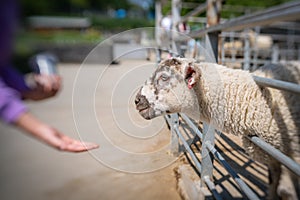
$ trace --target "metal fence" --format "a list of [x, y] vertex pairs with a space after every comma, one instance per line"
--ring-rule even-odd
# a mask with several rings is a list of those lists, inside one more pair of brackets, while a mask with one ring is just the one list
[[[178, 114], [173, 114], [165, 116], [166, 120], [170, 127], [172, 135], [172, 152], [177, 155], [180, 147], [178, 147], [180, 141], [194, 163], [196, 169], [201, 176], [202, 186], [206, 185], [211, 192], [215, 199], [222, 199], [222, 196], [217, 192], [215, 184], [212, 179], [213, 171], [213, 161], [216, 160], [224, 167], [238, 185], [244, 196], [250, 199], [260, 199], [257, 195], [240, 177], [233, 169], [218, 150], [214, 147], [216, 130], [207, 124], [203, 124], [203, 131], [199, 130], [197, 125], [183, 113]], [[207, 0], [207, 2], [199, 5], [192, 11], [182, 17], [180, 15], [180, 10], [182, 3], [180, 0], [172, 0], [172, 29], [175, 30], [178, 24], [187, 21], [196, 15], [205, 11], [207, 16], [207, 24], [206, 28], [189, 33], [189, 37], [198, 38], [205, 37], [205, 46], [215, 57], [217, 63], [219, 53], [218, 49], [219, 43], [219, 37], [223, 32], [225, 35], [230, 31], [246, 29], [269, 24], [274, 21], [293, 20], [300, 20], [300, 1], [291, 2], [239, 17], [220, 23], [221, 0]], [[287, 156], [258, 137], [249, 137], [248, 139], [284, 165], [298, 176], [300, 176], [300, 165]], [[254, 80], [259, 85], [288, 91], [300, 94], [300, 85], [292, 83], [257, 76], [253, 76]], [[201, 164], [180, 130], [180, 121], [184, 121], [195, 134], [202, 142], [201, 152], [202, 156]], [[172, 40], [170, 52], [180, 52], [176, 43], [176, 36], [172, 36]], [[161, 16], [161, 6], [158, 0], [156, 6], [157, 19], [156, 26], [158, 26]], [[156, 32], [156, 38], [160, 34], [158, 28]], [[245, 58], [249, 52], [244, 51]], [[246, 50], [251, 48], [247, 45]]]

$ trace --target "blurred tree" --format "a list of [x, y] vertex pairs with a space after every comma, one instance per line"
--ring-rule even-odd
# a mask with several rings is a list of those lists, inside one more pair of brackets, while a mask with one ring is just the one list
[[22, 9], [23, 15], [27, 16], [34, 15], [68, 15], [73, 14], [84, 9], [97, 10], [107, 10], [108, 8], [117, 9], [122, 8], [126, 10], [130, 9], [133, 5], [127, 0], [121, 0], [123, 1], [117, 0], [55, 0], [47, 1], [43, 0], [39, 1], [35, 0], [20, 0]]
[[256, 0], [249, 0], [245, 1], [237, 0], [225, 0], [225, 4], [230, 5], [238, 5], [245, 6], [262, 7], [268, 7], [284, 3], [292, 0], [262, 0], [264, 1]]
[[76, 7], [81, 8], [89, 8], [90, 6], [90, 1], [88, 0], [70, 0], [70, 4]]
[[127, 10], [132, 6], [129, 2], [128, 0], [121, 0], [123, 1], [117, 0], [89, 0], [91, 3], [92, 8], [94, 8], [100, 10], [106, 10], [108, 8], [118, 9], [122, 8], [126, 10]]
[[[53, 0], [49, 1], [45, 0], [20, 0], [24, 16], [35, 15], [63, 15], [78, 14], [78, 12], [86, 9], [91, 10], [97, 10], [104, 11], [110, 8], [113, 9], [118, 9], [122, 8], [128, 10], [134, 6], [129, 0], [68, 0]], [[237, 5], [259, 7], [268, 7], [280, 4], [291, 0], [249, 0], [245, 1], [237, 0], [225, 0], [223, 4], [230, 5]], [[170, 10], [171, 6], [171, 0], [162, 0], [163, 4], [164, 4], [163, 9], [163, 14], [167, 14]], [[184, 0], [182, 1], [202, 4], [205, 0]], [[191, 9], [183, 9], [183, 14], [187, 13]], [[155, 0], [152, 1], [154, 4]]]

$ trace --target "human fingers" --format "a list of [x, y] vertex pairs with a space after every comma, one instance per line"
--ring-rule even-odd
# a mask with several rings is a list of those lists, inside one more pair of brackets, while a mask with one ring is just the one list
[[99, 146], [96, 144], [83, 142], [75, 141], [73, 143], [65, 144], [65, 146], [63, 146], [61, 150], [71, 152], [82, 152], [98, 148]]

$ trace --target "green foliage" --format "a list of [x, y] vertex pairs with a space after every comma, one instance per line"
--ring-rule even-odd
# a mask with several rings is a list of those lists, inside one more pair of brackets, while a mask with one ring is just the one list
[[92, 17], [92, 26], [97, 29], [103, 31], [122, 31], [135, 28], [144, 27], [153, 27], [154, 25], [154, 21], [150, 21], [146, 19], [140, 18], [128, 18], [120, 19], [104, 17]]
[[239, 10], [233, 10], [235, 9], [229, 10], [222, 10], [222, 12], [221, 17], [226, 18], [230, 18], [235, 17], [246, 14], [248, 12], [253, 12], [258, 10], [256, 9], [263, 9], [274, 6], [282, 4], [292, 0], [266, 0], [262, 1], [254, 0], [243, 1], [237, 0], [227, 0], [225, 5], [242, 6], [245, 8], [243, 12], [242, 12]]
[[19, 50], [23, 50], [22, 46], [28, 46], [28, 44], [45, 44], [49, 43], [54, 44], [66, 44], [87, 43], [96, 43], [101, 41], [102, 39], [101, 34], [100, 32], [93, 29], [89, 29], [85, 31], [70, 30], [66, 30], [44, 31], [28, 31], [19, 33], [17, 39], [17, 44], [19, 44]]
[[84, 10], [98, 10], [103, 11], [109, 9], [109, 8], [116, 9], [122, 8], [127, 10], [133, 6], [126, 0], [118, 1], [120, 0], [21, 0], [21, 6], [24, 16], [37, 15], [73, 15], [78, 12]]
[[290, 1], [292, 0], [249, 0], [245, 1], [237, 0], [226, 0], [226, 5], [236, 5], [245, 6], [260, 7], [264, 8], [280, 4]]
[[68, 30], [43, 31], [33, 31], [19, 32], [16, 38], [15, 47], [15, 53], [13, 61], [15, 66], [23, 73], [27, 73], [31, 70], [28, 65], [28, 59], [39, 51], [39, 46], [51, 46], [56, 45], [61, 46], [61, 45], [84, 44], [95, 44], [101, 42], [103, 39], [100, 32], [94, 29], [89, 29], [84, 31]]
[[[222, 3], [225, 5], [242, 6], [252, 8], [250, 7], [261, 8], [261, 9], [277, 5], [288, 2], [293, 0], [248, 0], [244, 1], [238, 0], [226, 0]], [[228, 17], [241, 15], [246, 13], [244, 13], [238, 12], [234, 10], [230, 10], [232, 11], [222, 11], [222, 17], [228, 18]], [[171, 1], [166, 1], [168, 2], [164, 2], [162, 9], [162, 14], [165, 15], [171, 12]], [[195, 3], [200, 5], [201, 4], [206, 2], [206, 0], [184, 0], [184, 2]], [[193, 10], [190, 8], [183, 8], [181, 11], [181, 15], [184, 16], [184, 15]], [[203, 13], [198, 16], [206, 17], [205, 13]]]
[[90, 6], [90, 2], [86, 0], [70, 0], [70, 4], [74, 6], [74, 7], [83, 8], [89, 8]]

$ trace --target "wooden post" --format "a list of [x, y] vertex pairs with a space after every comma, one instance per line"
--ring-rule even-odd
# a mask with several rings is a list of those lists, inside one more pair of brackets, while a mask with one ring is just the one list
[[[220, 18], [221, 4], [221, 0], [207, 0], [207, 27], [213, 26], [219, 24]], [[213, 53], [216, 62], [218, 62], [218, 40], [219, 32], [213, 32], [206, 35], [206, 47], [209, 52]]]
[[157, 62], [158, 64], [161, 60], [161, 29], [160, 23], [162, 18], [161, 7], [161, 3], [160, 1], [156, 1], [155, 4], [155, 37], [157, 45], [156, 56]]
[[181, 2], [180, 0], [172, 0], [172, 37], [172, 53], [173, 55], [171, 56], [176, 56], [180, 55], [180, 46], [176, 41], [176, 39], [179, 35], [177, 31], [177, 26], [180, 21]]

